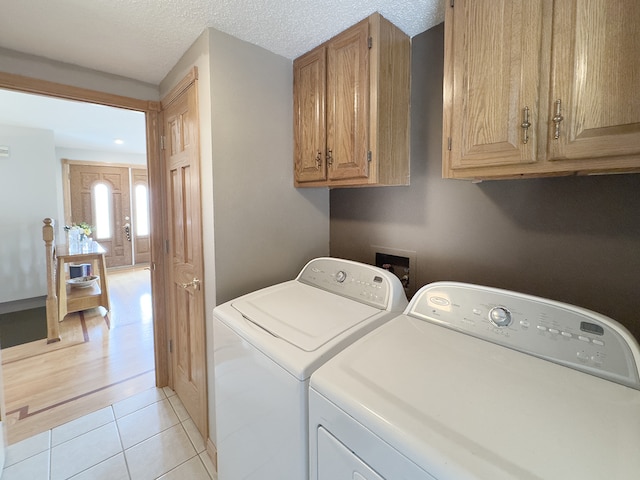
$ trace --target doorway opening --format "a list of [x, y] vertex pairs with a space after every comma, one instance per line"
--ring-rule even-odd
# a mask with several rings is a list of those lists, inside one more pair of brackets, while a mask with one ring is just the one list
[[[154, 192], [158, 201], [154, 203], [147, 198], [146, 201], [149, 212], [148, 226], [149, 250], [149, 263], [151, 268], [147, 271], [151, 279], [151, 300], [153, 312], [152, 326], [153, 362], [154, 368], [151, 375], [155, 378], [155, 385], [159, 387], [168, 385], [169, 381], [168, 353], [164, 347], [167, 343], [167, 328], [165, 324], [164, 285], [164, 267], [162, 261], [162, 238], [163, 224], [161, 208], [162, 188], [162, 175], [159, 163], [159, 144], [158, 123], [160, 108], [159, 102], [141, 100], [44, 81], [0, 72], [0, 88], [9, 91], [35, 94], [42, 97], [63, 99], [107, 107], [114, 107], [130, 111], [141, 112], [144, 116], [143, 140], [147, 148], [145, 160], [149, 178], [147, 195], [154, 199]], [[64, 218], [63, 208], [61, 204], [54, 216], [59, 219]], [[29, 241], [38, 245], [42, 245], [41, 241], [31, 236]], [[134, 202], [133, 208], [141, 208], [145, 201]], [[28, 177], [20, 180], [21, 185], [28, 185]], [[62, 182], [60, 177], [59, 197], [62, 197]], [[46, 216], [52, 215], [38, 215], [38, 224]], [[154, 264], [154, 254], [158, 259]], [[51, 175], [52, 184], [55, 175]]]

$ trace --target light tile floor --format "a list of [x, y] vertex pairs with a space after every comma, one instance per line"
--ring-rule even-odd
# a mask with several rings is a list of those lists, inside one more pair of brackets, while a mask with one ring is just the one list
[[105, 408], [10, 446], [6, 450], [5, 467], [1, 476], [3, 480], [61, 480], [71, 478], [75, 480], [141, 480], [152, 479], [175, 480], [217, 480], [213, 465], [205, 450], [205, 443], [181, 402], [172, 390], [153, 388]]

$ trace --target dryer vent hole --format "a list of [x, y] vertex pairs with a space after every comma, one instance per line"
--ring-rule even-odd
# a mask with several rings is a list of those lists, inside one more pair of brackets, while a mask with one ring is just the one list
[[376, 252], [376, 266], [387, 270], [396, 275], [400, 280], [407, 294], [409, 293], [410, 279], [410, 259], [406, 257]]

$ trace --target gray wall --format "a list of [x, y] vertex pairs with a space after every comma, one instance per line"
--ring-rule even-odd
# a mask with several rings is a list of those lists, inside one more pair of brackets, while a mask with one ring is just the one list
[[295, 277], [307, 260], [329, 253], [329, 194], [327, 189], [295, 189], [293, 184], [293, 73], [291, 60], [210, 28], [213, 176], [216, 283], [216, 300], [218, 304], [248, 292]]
[[456, 280], [505, 288], [576, 304], [600, 312], [621, 322], [640, 340], [640, 174], [488, 181], [479, 184], [441, 178], [443, 24], [413, 38], [411, 157], [411, 186], [379, 188], [331, 190], [331, 255], [374, 263], [371, 244], [416, 252], [417, 264], [416, 283], [418, 287], [436, 280]]

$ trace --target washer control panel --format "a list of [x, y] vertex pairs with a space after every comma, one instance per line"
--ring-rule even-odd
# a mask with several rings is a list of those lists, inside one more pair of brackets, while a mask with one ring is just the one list
[[369, 265], [342, 259], [322, 257], [312, 260], [303, 269], [296, 280], [301, 282], [375, 307], [383, 310], [396, 311], [402, 312], [408, 303], [400, 280], [393, 274], [383, 269]]
[[623, 326], [607, 317], [575, 306], [533, 296], [487, 287], [451, 282], [436, 282], [422, 288], [413, 299], [405, 313], [479, 338], [616, 382], [640, 390], [640, 348], [637, 342]]

